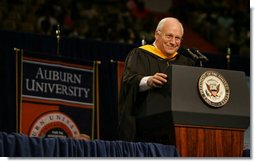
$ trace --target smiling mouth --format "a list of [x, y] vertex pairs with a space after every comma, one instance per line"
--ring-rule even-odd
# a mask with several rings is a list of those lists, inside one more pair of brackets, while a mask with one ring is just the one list
[[172, 46], [167, 45], [167, 47], [166, 45], [167, 49], [174, 50], [175, 48], [176, 47]]

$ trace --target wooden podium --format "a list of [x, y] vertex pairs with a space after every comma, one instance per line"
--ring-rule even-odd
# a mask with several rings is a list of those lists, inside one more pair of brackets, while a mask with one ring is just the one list
[[[155, 89], [150, 91], [148, 97], [146, 98], [147, 102], [146, 108], [139, 112], [137, 120], [137, 133], [139, 141], [150, 142], [156, 142], [166, 144], [175, 144], [182, 157], [242, 157], [244, 136], [244, 132], [248, 127], [250, 123], [250, 99], [249, 90], [245, 78], [244, 72], [196, 67], [177, 65], [172, 65], [166, 71], [168, 78], [168, 84], [160, 89]], [[214, 107], [204, 102], [199, 92], [198, 83], [200, 76], [207, 71], [214, 71], [221, 74], [227, 82], [230, 90], [230, 97], [226, 104], [221, 107]]]

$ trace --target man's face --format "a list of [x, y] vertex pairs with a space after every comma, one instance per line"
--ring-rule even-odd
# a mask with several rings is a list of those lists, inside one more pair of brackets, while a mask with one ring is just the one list
[[182, 34], [182, 29], [179, 23], [169, 22], [165, 22], [165, 23], [162, 29], [155, 32], [156, 43], [157, 46], [160, 50], [163, 53], [167, 56], [171, 55], [176, 52], [179, 48], [181, 44], [182, 38], [183, 32]]

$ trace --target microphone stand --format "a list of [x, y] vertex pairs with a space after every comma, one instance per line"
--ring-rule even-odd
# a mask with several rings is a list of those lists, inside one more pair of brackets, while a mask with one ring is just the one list
[[199, 64], [201, 68], [202, 66], [202, 60], [204, 60], [200, 57], [199, 57], [195, 54], [188, 48], [187, 49], [188, 53], [192, 56], [193, 60], [198, 61], [199, 61]]
[[230, 63], [231, 59], [230, 61], [231, 55], [231, 49], [229, 48], [227, 48], [227, 53], [226, 57], [227, 61], [227, 69], [230, 69]]
[[200, 67], [204, 66], [202, 64], [202, 60], [200, 58], [199, 61]]
[[208, 60], [208, 58], [204, 55], [197, 49], [196, 48], [192, 48], [191, 51], [197, 54], [198, 58], [198, 59], [200, 62], [200, 67], [202, 67], [202, 62], [207, 62]]
[[58, 29], [56, 31], [57, 45], [57, 56], [61, 55], [60, 54], [60, 28], [58, 24]]

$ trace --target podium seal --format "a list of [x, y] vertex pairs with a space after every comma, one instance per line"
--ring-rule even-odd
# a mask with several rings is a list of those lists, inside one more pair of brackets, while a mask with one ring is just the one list
[[215, 71], [205, 71], [200, 77], [198, 83], [198, 89], [201, 97], [205, 103], [214, 108], [219, 108], [223, 106], [228, 102], [230, 95], [230, 89], [228, 84], [226, 80], [222, 75]]

